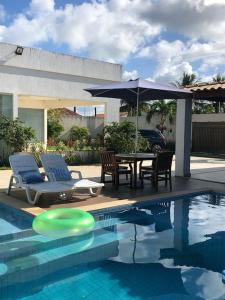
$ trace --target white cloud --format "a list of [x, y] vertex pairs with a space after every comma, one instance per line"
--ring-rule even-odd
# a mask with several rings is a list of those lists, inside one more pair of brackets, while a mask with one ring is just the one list
[[138, 72], [137, 70], [134, 70], [130, 71], [124, 71], [122, 77], [122, 78], [124, 81], [133, 80], [137, 79], [139, 76]]
[[[200, 75], [212, 68], [216, 71], [225, 61], [224, 57], [225, 41], [225, 2], [217, 0], [128, 0], [95, 0], [76, 5], [76, 1], [57, 8], [54, 0], [31, 0], [28, 8], [15, 16], [9, 25], [0, 25], [0, 41], [16, 43], [28, 46], [40, 46], [45, 42], [52, 42], [58, 46], [66, 45], [76, 54], [84, 53], [90, 57], [115, 62], [125, 62], [133, 56], [140, 58], [150, 58], [157, 63], [154, 74], [150, 76], [154, 80], [164, 80], [171, 81], [182, 75], [182, 72], [191, 72], [193, 63], [197, 61], [201, 63], [199, 70]], [[165, 36], [167, 32], [180, 33], [185, 38], [185, 42], [178, 39], [170, 42], [162, 39], [161, 34], [164, 30]], [[128, 79], [138, 77], [137, 70], [124, 73], [124, 78]], [[0, 4], [0, 22], [4, 20], [6, 14], [4, 7]]]
[[0, 22], [3, 22], [6, 16], [6, 12], [3, 6], [3, 5], [0, 4]]
[[171, 83], [177, 80], [182, 76], [183, 72], [192, 73], [193, 71], [191, 64], [183, 59], [183, 54], [186, 53], [187, 49], [186, 45], [182, 41], [178, 40], [172, 42], [164, 41], [166, 40], [161, 40], [153, 46], [147, 47], [140, 51], [138, 55], [140, 57], [146, 57], [154, 59], [157, 64], [155, 70], [154, 75], [152, 79], [156, 81], [167, 82]]
[[143, 9], [150, 6], [151, 1], [147, 4], [146, 0], [116, 0], [85, 2], [79, 5], [73, 4], [67, 4], [65, 7], [56, 9], [54, 5], [54, 0], [32, 0], [29, 7], [25, 13], [17, 15], [12, 23], [8, 26], [2, 26], [0, 29], [0, 40], [10, 42], [18, 43], [29, 46], [33, 45], [37, 45], [43, 42], [52, 41], [59, 45], [66, 43], [76, 54], [80, 51], [87, 51], [90, 57], [120, 62], [125, 61], [131, 55], [135, 53], [148, 41], [161, 32], [161, 26], [157, 24], [152, 24], [142, 19]]
[[201, 38], [207, 41], [212, 41], [225, 40], [224, 32], [225, 28], [225, 21], [224, 17], [225, 13], [225, 1], [211, 1], [211, 2], [203, 0], [170, 0], [166, 1], [162, 0], [158, 0], [146, 10], [143, 16], [145, 19], [152, 23], [159, 24], [164, 27], [169, 31], [180, 33], [188, 37], [200, 39]]

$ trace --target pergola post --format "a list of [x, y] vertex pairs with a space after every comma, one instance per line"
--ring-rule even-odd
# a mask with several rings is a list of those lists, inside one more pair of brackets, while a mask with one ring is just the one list
[[192, 99], [178, 99], [177, 102], [176, 126], [176, 155], [175, 176], [190, 177], [191, 173], [190, 172], [190, 160], [191, 146], [192, 124]]

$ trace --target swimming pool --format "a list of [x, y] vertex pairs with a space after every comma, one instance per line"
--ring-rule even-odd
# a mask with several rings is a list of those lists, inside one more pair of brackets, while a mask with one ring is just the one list
[[31, 230], [32, 217], [0, 204], [0, 225], [5, 224], [1, 229], [0, 242], [0, 299], [32, 299], [109, 300], [120, 299], [124, 300], [171, 299], [225, 299], [225, 285], [222, 281], [221, 273], [225, 266], [225, 195], [213, 192], [197, 194], [152, 202], [146, 202], [138, 206], [129, 206], [94, 212], [96, 227], [93, 233], [79, 238], [72, 237], [61, 239], [42, 237]]

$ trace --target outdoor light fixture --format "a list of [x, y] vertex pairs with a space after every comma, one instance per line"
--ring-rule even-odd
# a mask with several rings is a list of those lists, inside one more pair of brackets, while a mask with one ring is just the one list
[[21, 46], [17, 46], [16, 51], [15, 49], [15, 54], [18, 55], [22, 55], [23, 51], [24, 48]]

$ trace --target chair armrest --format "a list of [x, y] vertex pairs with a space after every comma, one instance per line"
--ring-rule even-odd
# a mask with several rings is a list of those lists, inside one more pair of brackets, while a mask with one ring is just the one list
[[45, 176], [49, 179], [47, 180], [51, 182], [56, 182], [56, 178], [54, 173], [50, 172], [45, 172]]
[[78, 176], [78, 177], [80, 181], [83, 177], [82, 178], [82, 173], [79, 171], [71, 170], [70, 173], [72, 177], [72, 173], [76, 173]]
[[45, 180], [46, 175], [47, 177], [46, 172], [42, 172], [40, 173], [43, 180]]
[[18, 184], [23, 184], [22, 178], [21, 175], [17, 175], [13, 174], [11, 177], [12, 183], [14, 179], [15, 181], [15, 183]]

